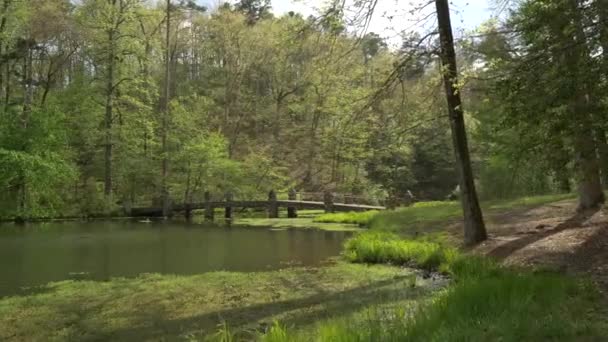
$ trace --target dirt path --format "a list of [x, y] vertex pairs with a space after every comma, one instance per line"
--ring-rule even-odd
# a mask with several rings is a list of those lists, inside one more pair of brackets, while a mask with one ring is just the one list
[[530, 209], [513, 211], [505, 213], [491, 215], [487, 216], [487, 224], [489, 240], [474, 249], [475, 252], [482, 253], [493, 257], [507, 264], [513, 264], [543, 266], [574, 274], [584, 273], [589, 275], [597, 283], [604, 294], [608, 294], [608, 207], [576, 214], [576, 202], [572, 200], [567, 200]]

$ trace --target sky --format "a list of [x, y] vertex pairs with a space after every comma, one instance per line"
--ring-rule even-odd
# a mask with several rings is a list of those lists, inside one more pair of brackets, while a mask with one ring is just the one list
[[[375, 10], [367, 32], [375, 32], [390, 41], [399, 41], [399, 34], [404, 31], [416, 31], [420, 33], [427, 32], [436, 25], [435, 16], [430, 16], [426, 23], [419, 20], [435, 8], [431, 6], [424, 11], [418, 11], [414, 13], [409, 13], [423, 0], [378, 0], [378, 4]], [[489, 19], [496, 13], [491, 4], [494, 0], [450, 0], [453, 28], [457, 37], [469, 30], [473, 29], [483, 22]], [[272, 10], [277, 16], [292, 11], [301, 13], [305, 16], [313, 15], [328, 1], [324, 0], [272, 0]], [[215, 7], [220, 0], [198, 0], [205, 3], [211, 8]]]

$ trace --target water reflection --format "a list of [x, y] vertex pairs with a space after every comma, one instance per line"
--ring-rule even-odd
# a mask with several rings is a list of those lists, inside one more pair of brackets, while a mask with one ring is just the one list
[[193, 274], [219, 270], [242, 271], [256, 271], [280, 268], [290, 264], [315, 265], [330, 257], [339, 254], [343, 241], [349, 233], [308, 230], [275, 230], [256, 228], [222, 227], [181, 223], [97, 222], [80, 223], [56, 223], [33, 224], [22, 227], [0, 226], [0, 295], [15, 294], [23, 287], [35, 286], [66, 279], [83, 279], [106, 280], [112, 277], [131, 277], [142, 273]]

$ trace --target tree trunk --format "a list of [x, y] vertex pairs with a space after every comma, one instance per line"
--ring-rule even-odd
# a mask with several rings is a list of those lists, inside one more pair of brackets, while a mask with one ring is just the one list
[[[6, 26], [8, 11], [9, 6], [12, 0], [4, 0], [2, 10], [2, 18], [0, 22], [0, 56], [3, 56], [4, 46], [9, 46], [4, 42], [4, 34]], [[1, 96], [4, 89], [3, 84], [4, 80], [3, 73], [4, 70], [0, 70], [0, 102], [5, 98]], [[8, 63], [8, 61], [3, 58], [0, 58], [0, 67], [4, 63]], [[8, 79], [8, 74], [7, 77]]]
[[161, 141], [162, 147], [162, 187], [162, 192], [161, 196], [162, 200], [162, 208], [163, 216], [165, 217], [169, 216], [169, 196], [167, 184], [168, 170], [168, 155], [167, 138], [170, 94], [170, 64], [171, 60], [170, 51], [170, 21], [171, 5], [170, 0], [167, 0], [166, 5], [166, 33], [165, 70], [164, 99], [162, 102], [163, 106], [162, 113], [162, 134]]
[[487, 234], [475, 187], [469, 152], [461, 99], [459, 92], [456, 88], [457, 80], [457, 69], [449, 9], [448, 0], [435, 0], [441, 44], [441, 60], [446, 94], [456, 162], [460, 177], [461, 201], [464, 217], [464, 241], [466, 245], [472, 245], [487, 239]]
[[22, 115], [21, 119], [23, 129], [27, 128], [32, 109], [33, 95], [33, 49], [34, 47], [32, 42], [28, 40], [27, 46], [27, 50], [24, 59], [23, 70], [23, 91], [24, 95], [23, 104]]
[[104, 148], [104, 194], [107, 199], [111, 199], [112, 191], [112, 131], [113, 109], [114, 77], [115, 61], [114, 42], [114, 32], [111, 28], [108, 32], [108, 44], [109, 42], [107, 59], [106, 98], [104, 122], [105, 135]]
[[572, 110], [575, 133], [576, 166], [578, 171], [579, 211], [599, 206], [605, 199], [601, 183], [596, 147], [594, 136], [593, 117], [590, 104], [589, 93], [591, 87], [588, 83], [587, 77], [581, 71], [581, 65], [588, 56], [588, 46], [577, 42], [585, 42], [586, 38], [582, 23], [578, 0], [571, 0], [570, 4], [573, 15], [573, 22], [576, 30], [571, 38], [576, 48], [569, 49], [566, 54], [568, 64], [574, 69], [573, 80], [577, 85]]
[[608, 143], [606, 137], [606, 133], [603, 127], [598, 127], [596, 126], [594, 130], [594, 134], [597, 151], [599, 166], [603, 188], [608, 188]]
[[[606, 132], [603, 125], [608, 115], [605, 111], [608, 109], [604, 104], [604, 106], [600, 105], [600, 109], [598, 114], [600, 127], [596, 128], [595, 132], [602, 178], [604, 188], [608, 188], [608, 143], [606, 137]], [[600, 42], [602, 49], [603, 69], [605, 74], [608, 70], [608, 25], [606, 24], [600, 26]], [[599, 23], [607, 23], [608, 17], [608, 2], [604, 0], [596, 0], [596, 4], [599, 15]]]

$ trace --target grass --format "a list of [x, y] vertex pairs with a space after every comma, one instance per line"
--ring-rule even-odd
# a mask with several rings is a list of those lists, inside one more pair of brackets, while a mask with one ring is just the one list
[[363, 263], [374, 263], [372, 264], [385, 263], [403, 265], [433, 271], [438, 271], [441, 267], [449, 264], [450, 260], [455, 257], [456, 251], [450, 248], [442, 247], [439, 243], [427, 241], [401, 240], [394, 234], [379, 232], [369, 232], [364, 234], [360, 234], [348, 240], [345, 244], [345, 250], [344, 255], [346, 259], [352, 262]]
[[318, 216], [314, 218], [313, 222], [330, 223], [342, 223], [364, 225], [368, 225], [372, 218], [378, 214], [378, 211], [368, 211], [364, 212], [351, 212], [333, 213], [323, 214]]
[[206, 336], [225, 337], [230, 330], [236, 332], [237, 340], [248, 338], [268, 329], [275, 320], [292, 326], [305, 327], [314, 325], [316, 321], [337, 317], [345, 317], [371, 306], [376, 307], [408, 306], [429, 293], [430, 289], [423, 280], [416, 281], [412, 271], [390, 266], [355, 264], [339, 262], [318, 268], [292, 268], [274, 271], [250, 273], [228, 272], [215, 272], [189, 276], [178, 276], [150, 274], [135, 278], [116, 278], [106, 282], [88, 281], [65, 281], [53, 283], [37, 289], [28, 295], [0, 298], [0, 341], [91, 340], [127, 341], [132, 340], [203, 340]]
[[[401, 220], [411, 219], [419, 223], [430, 223], [439, 230], [443, 226], [436, 222], [460, 215], [458, 203], [450, 202], [418, 203], [409, 208], [372, 215], [369, 224], [375, 230], [360, 233], [345, 243], [344, 258], [353, 263], [337, 262], [318, 268], [293, 268], [257, 273], [215, 272], [190, 276], [175, 276], [151, 274], [132, 279], [117, 278], [106, 282], [86, 281], [62, 281], [35, 289], [28, 295], [0, 298], [0, 340], [16, 341], [31, 340], [198, 340], [225, 341], [256, 340], [275, 342], [290, 341], [540, 341], [548, 340], [575, 341], [603, 340], [608, 334], [608, 325], [599, 307], [602, 303], [596, 289], [585, 280], [548, 272], [502, 266], [487, 258], [462, 254], [426, 231], [414, 240], [403, 240], [399, 235], [381, 230], [379, 225], [386, 224], [386, 230], [403, 231]], [[544, 196], [484, 204], [490, 210], [502, 210], [542, 204], [568, 197]], [[416, 276], [416, 272], [401, 266], [410, 266], [448, 275], [449, 285], [443, 277], [426, 279]]]
[[275, 324], [266, 335], [259, 337], [263, 341], [480, 341], [541, 341], [549, 340], [572, 341], [592, 341], [604, 339], [608, 332], [606, 319], [600, 315], [599, 296], [595, 288], [585, 281], [554, 273], [503, 267], [483, 257], [464, 255], [451, 251], [443, 254], [437, 251], [438, 246], [422, 242], [400, 240], [396, 235], [376, 233], [368, 234], [364, 233], [347, 243], [347, 255], [351, 253], [350, 259], [357, 262], [387, 262], [398, 264], [429, 260], [430, 255], [443, 255], [433, 259], [433, 268], [451, 274], [453, 281], [451, 285], [437, 293], [434, 297], [418, 306], [402, 307], [398, 306], [389, 310], [371, 307], [357, 316], [325, 320], [318, 323], [313, 329], [299, 330]]
[[[415, 235], [424, 230], [424, 234], [431, 232], [442, 232], [445, 228], [445, 222], [462, 218], [462, 213], [460, 203], [456, 201], [434, 201], [432, 202], [418, 202], [409, 207], [404, 207], [391, 211], [360, 213], [345, 213], [325, 214], [318, 217], [314, 221], [321, 222], [344, 223], [354, 223], [374, 229], [404, 233], [410, 235]], [[486, 201], [482, 203], [483, 212], [490, 214], [509, 210], [533, 207], [562, 200], [574, 198], [574, 194], [557, 194], [555, 195], [548, 195], [525, 197], [515, 199]]]

